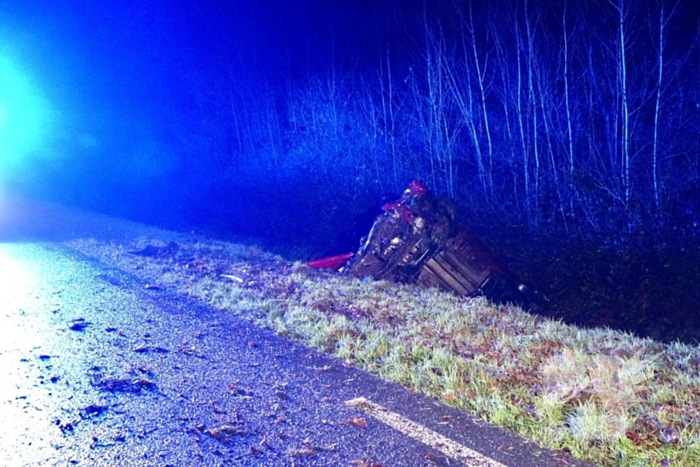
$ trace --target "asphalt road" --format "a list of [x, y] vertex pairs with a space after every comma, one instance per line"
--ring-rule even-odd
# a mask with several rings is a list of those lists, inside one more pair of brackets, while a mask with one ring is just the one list
[[549, 452], [446, 406], [406, 390], [221, 311], [202, 306], [162, 290], [148, 289], [132, 275], [107, 267], [55, 243], [12, 243], [0, 244], [0, 466], [362, 466], [453, 466], [460, 465], [537, 467], [579, 465], [565, 453]]

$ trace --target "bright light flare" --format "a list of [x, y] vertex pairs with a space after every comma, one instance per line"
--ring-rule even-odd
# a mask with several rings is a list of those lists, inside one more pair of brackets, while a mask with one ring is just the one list
[[36, 152], [48, 132], [49, 120], [49, 107], [33, 86], [29, 77], [22, 73], [8, 57], [0, 56], [0, 171], [19, 165], [25, 156]]

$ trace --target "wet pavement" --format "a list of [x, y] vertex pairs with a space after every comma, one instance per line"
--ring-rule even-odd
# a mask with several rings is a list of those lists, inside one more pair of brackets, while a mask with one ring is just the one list
[[[392, 384], [231, 315], [159, 289], [148, 288], [135, 277], [92, 260], [57, 243], [14, 243], [0, 243], [0, 454], [0, 466], [370, 466], [436, 466], [475, 465], [542, 466], [581, 465], [564, 453], [547, 452], [517, 437], [446, 406]], [[467, 464], [445, 454], [444, 441], [423, 443], [346, 401], [364, 398], [413, 422], [408, 431], [420, 431], [415, 424], [495, 460]]]

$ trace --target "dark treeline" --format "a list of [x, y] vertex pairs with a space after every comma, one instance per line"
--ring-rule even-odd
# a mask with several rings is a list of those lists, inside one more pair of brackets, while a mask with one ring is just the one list
[[341, 36], [337, 44], [330, 33], [323, 42], [325, 65], [308, 70], [304, 64], [285, 62], [283, 49], [262, 51], [277, 66], [251, 69], [252, 55], [234, 50], [221, 33], [210, 47], [220, 48], [219, 63], [208, 63], [209, 71], [191, 75], [187, 86], [195, 91], [180, 126], [181, 150], [189, 153], [187, 172], [195, 180], [208, 173], [211, 184], [200, 189], [220, 194], [219, 215], [250, 216], [244, 209], [254, 209], [261, 233], [277, 223], [285, 225], [285, 235], [325, 235], [401, 191], [410, 179], [420, 179], [440, 194], [456, 197], [471, 217], [546, 232], [616, 240], [644, 232], [658, 239], [674, 228], [692, 234], [700, 213], [700, 95], [697, 15], [687, 3], [602, 0], [591, 2], [536, 2], [497, 0], [481, 3], [430, 1], [411, 11], [370, 19], [376, 42], [362, 49], [362, 59], [345, 54]]

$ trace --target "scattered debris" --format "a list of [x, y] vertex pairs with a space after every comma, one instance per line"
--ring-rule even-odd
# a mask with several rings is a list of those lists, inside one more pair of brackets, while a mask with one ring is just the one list
[[153, 346], [142, 345], [135, 348], [132, 351], [136, 353], [161, 353], [161, 354], [170, 352], [169, 351], [169, 350], [161, 347]]
[[146, 378], [125, 378], [103, 377], [99, 375], [91, 380], [91, 385], [107, 392], [118, 393], [116, 392], [127, 393], [132, 393], [139, 394], [143, 390], [153, 390], [157, 389], [155, 382]]
[[55, 422], [55, 423], [59, 428], [63, 434], [69, 433], [73, 433], [75, 430], [76, 425], [79, 423], [79, 420], [74, 420], [66, 422], [64, 422], [59, 419], [58, 418]]
[[208, 435], [217, 440], [225, 444], [227, 444], [231, 442], [235, 436], [244, 435], [250, 434], [239, 422], [234, 424], [224, 424], [214, 428], [208, 429], [203, 430], [203, 433]]
[[353, 425], [357, 427], [366, 428], [367, 426], [367, 422], [365, 419], [361, 418], [355, 417], [356, 418], [346, 419], [346, 423]]
[[115, 446], [119, 442], [124, 442], [125, 438], [122, 436], [117, 436], [113, 441], [115, 442], [104, 441], [96, 436], [92, 436], [92, 442], [90, 446], [91, 449], [100, 448], [107, 448]]
[[235, 282], [240, 283], [244, 283], [247, 277], [243, 274], [236, 274], [238, 275], [230, 274], [220, 274], [220, 277], [229, 279]]
[[161, 246], [147, 245], [144, 249], [136, 251], [130, 251], [127, 253], [134, 255], [146, 257], [160, 258], [172, 255], [178, 251], [180, 247], [176, 242], [170, 241], [167, 245]]
[[317, 269], [337, 269], [341, 267], [347, 263], [354, 255], [354, 253], [344, 253], [346, 254], [341, 254], [330, 257], [320, 259], [306, 262], [306, 265], [312, 268]]
[[315, 451], [335, 452], [338, 448], [339, 444], [335, 443], [325, 446], [314, 445], [307, 437], [302, 443], [306, 447]]
[[198, 357], [196, 358], [206, 359], [206, 356], [199, 352], [195, 346], [189, 346], [185, 345], [180, 348], [179, 351], [182, 354], [189, 356]]
[[83, 420], [95, 417], [98, 417], [103, 414], [107, 411], [109, 407], [104, 405], [91, 404], [87, 406], [80, 409], [79, 412], [80, 416]]
[[287, 451], [290, 456], [295, 457], [308, 457], [314, 455], [314, 449], [312, 449], [307, 447], [304, 447], [300, 448], [291, 448]]
[[226, 386], [231, 390], [231, 394], [238, 397], [250, 397], [254, 394], [252, 391], [245, 388], [239, 386], [240, 381], [233, 381]]
[[129, 374], [140, 374], [144, 375], [153, 376], [153, 371], [147, 367], [143, 365], [135, 365], [131, 366], [128, 366], [125, 371]]
[[69, 329], [75, 331], [84, 331], [88, 326], [92, 324], [91, 322], [87, 321], [83, 318], [78, 318], [72, 321], [71, 321], [69, 325]]

